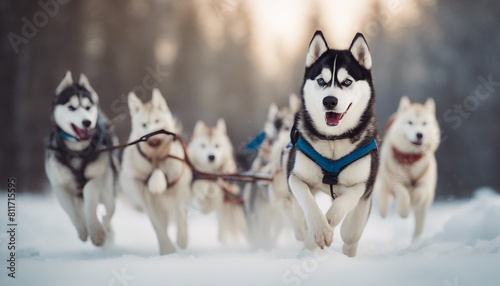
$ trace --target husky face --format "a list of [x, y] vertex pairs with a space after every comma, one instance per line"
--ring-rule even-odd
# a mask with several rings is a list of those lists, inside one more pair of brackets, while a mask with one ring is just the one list
[[291, 129], [294, 123], [294, 119], [295, 113], [299, 110], [300, 106], [300, 100], [297, 95], [292, 93], [289, 97], [289, 106], [279, 109], [275, 103], [271, 103], [270, 107], [267, 120], [265, 124], [264, 129], [267, 138], [274, 140], [280, 136], [281, 136], [281, 133], [287, 133], [288, 137]]
[[317, 30], [311, 42], [306, 60], [306, 66], [302, 92], [304, 105], [313, 127], [318, 131], [327, 135], [339, 135], [357, 126], [373, 95], [373, 89], [371, 73], [372, 60], [368, 46], [362, 34], [357, 34], [348, 50], [330, 50], [321, 32]]
[[227, 133], [226, 125], [224, 119], [220, 118], [217, 122], [216, 127], [210, 128], [206, 126], [204, 122], [200, 121], [196, 123], [192, 137], [188, 147], [188, 151], [191, 159], [196, 165], [198, 167], [206, 171], [213, 172], [220, 171], [224, 164], [233, 157], [233, 148]]
[[76, 138], [81, 142], [88, 141], [91, 137], [92, 130], [96, 127], [98, 116], [98, 96], [90, 85], [86, 76], [81, 74], [78, 84], [73, 84], [72, 76], [70, 71], [68, 71], [56, 90], [56, 96], [53, 103], [53, 110], [54, 120], [57, 126], [70, 135]]
[[[155, 88], [153, 91], [151, 102], [143, 104], [141, 100], [137, 97], [135, 93], [130, 92], [128, 96], [128, 101], [131, 117], [131, 139], [136, 139], [149, 133], [162, 129], [173, 132], [175, 131], [175, 123], [171, 112], [166, 101], [159, 90]], [[147, 142], [150, 147], [157, 147], [161, 145], [167, 136], [155, 136], [150, 138], [149, 138]]]
[[413, 103], [413, 105], [406, 96], [401, 99], [394, 125], [393, 131], [398, 143], [398, 148], [402, 148], [405, 151], [409, 152], [432, 151], [436, 150], [440, 140], [439, 131], [439, 127], [435, 115], [435, 101], [431, 98], [427, 99], [426, 104]]

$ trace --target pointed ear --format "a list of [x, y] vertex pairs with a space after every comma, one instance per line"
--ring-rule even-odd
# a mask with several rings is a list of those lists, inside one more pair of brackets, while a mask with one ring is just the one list
[[134, 92], [130, 92], [128, 95], [128, 104], [131, 115], [134, 115], [138, 113], [142, 108], [143, 104], [141, 100], [138, 98]]
[[217, 129], [223, 133], [227, 133], [227, 127], [224, 119], [223, 118], [219, 118], [217, 122]]
[[93, 102], [96, 103], [98, 102], [98, 98], [97, 94], [91, 86], [89, 82], [87, 77], [82, 73], [81, 72], [78, 84], [81, 86], [83, 86], [86, 90], [90, 92], [92, 97]]
[[71, 71], [68, 70], [65, 74], [64, 78], [62, 80], [55, 90], [55, 94], [56, 96], [58, 95], [68, 87], [72, 85], [73, 83], [72, 75]]
[[278, 112], [278, 108], [276, 104], [277, 103], [273, 103], [275, 102], [271, 103], [268, 113], [268, 121], [274, 121], [275, 118]]
[[291, 112], [295, 114], [300, 108], [300, 104], [301, 104], [300, 100], [296, 94], [295, 93], [291, 93], [289, 97], [289, 107]]
[[403, 112], [407, 110], [410, 106], [411, 103], [408, 97], [407, 96], [403, 96], [400, 101], [399, 105], [398, 112]]
[[365, 67], [368, 70], [370, 70], [372, 66], [372, 60], [369, 48], [367, 43], [364, 37], [361, 33], [357, 33], [353, 40], [349, 49], [351, 53], [361, 66]]
[[425, 106], [430, 112], [435, 113], [435, 102], [433, 98], [428, 98], [425, 103]]
[[201, 132], [205, 131], [207, 127], [206, 126], [204, 122], [200, 120], [195, 124], [195, 126], [193, 132], [193, 136], [194, 136], [201, 133]]
[[154, 87], [152, 94], [152, 105], [160, 109], [160, 111], [166, 112], [170, 112], [167, 103], [165, 99], [162, 95], [159, 89], [155, 88]]
[[321, 31], [317, 30], [319, 31], [316, 31], [310, 43], [305, 65], [308, 67], [312, 65], [322, 54], [328, 50], [328, 47], [323, 35]]

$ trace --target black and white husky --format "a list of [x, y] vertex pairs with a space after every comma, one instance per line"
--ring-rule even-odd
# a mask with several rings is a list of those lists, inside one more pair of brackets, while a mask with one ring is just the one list
[[[90, 85], [86, 76], [81, 74], [78, 82], [74, 84], [70, 70], [67, 71], [64, 78], [57, 88], [52, 107], [54, 128], [50, 135], [46, 155], [45, 170], [52, 187], [62, 207], [66, 212], [78, 232], [79, 238], [86, 242], [88, 235], [95, 246], [102, 246], [106, 239], [106, 235], [111, 232], [110, 220], [114, 212], [114, 203], [115, 195], [114, 186], [117, 168], [116, 159], [111, 153], [97, 151], [117, 143], [114, 135], [107, 127], [107, 122], [98, 105], [98, 95]], [[105, 206], [107, 212], [100, 223], [96, 213], [99, 202]]]
[[[374, 108], [375, 96], [371, 73], [372, 61], [368, 46], [362, 34], [356, 35], [349, 49], [345, 50], [337, 50], [329, 49], [322, 33], [318, 30], [310, 43], [305, 66], [305, 74], [302, 87], [302, 105], [295, 118], [295, 124], [291, 134], [291, 147], [286, 150], [282, 163], [286, 168], [286, 177], [288, 185], [295, 199], [292, 206], [295, 222], [295, 232], [297, 239], [304, 241], [307, 248], [311, 249], [318, 246], [322, 248], [330, 246], [333, 238], [333, 228], [345, 218], [341, 228], [341, 235], [344, 242], [343, 253], [355, 257], [358, 243], [364, 229], [371, 207], [371, 197], [374, 181], [377, 173], [379, 158], [377, 149], [378, 135], [376, 118]], [[323, 192], [332, 196], [333, 202], [326, 214], [322, 213], [315, 199], [317, 192]]]

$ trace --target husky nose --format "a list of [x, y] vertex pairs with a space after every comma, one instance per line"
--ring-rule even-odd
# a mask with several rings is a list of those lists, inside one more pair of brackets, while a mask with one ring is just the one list
[[91, 125], [91, 121], [89, 120], [83, 120], [82, 123], [83, 126], [87, 128]]
[[215, 156], [213, 155], [209, 155], [208, 158], [210, 162], [213, 162], [215, 160]]
[[416, 136], [418, 140], [421, 140], [423, 138], [423, 134], [421, 133], [417, 133]]
[[328, 110], [333, 110], [336, 106], [338, 102], [338, 99], [336, 97], [332, 96], [328, 96], [323, 99], [323, 103], [324, 107]]
[[152, 147], [157, 147], [161, 144], [161, 140], [156, 138], [151, 138], [146, 141], [149, 146]]

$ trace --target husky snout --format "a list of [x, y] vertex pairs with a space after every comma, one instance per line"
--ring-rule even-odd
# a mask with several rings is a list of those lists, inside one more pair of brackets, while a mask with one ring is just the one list
[[161, 139], [155, 138], [149, 138], [146, 142], [149, 146], [154, 148], [155, 147], [159, 147], [157, 146], [161, 145], [162, 141]]
[[82, 121], [82, 125], [86, 128], [89, 128], [91, 124], [91, 121], [86, 119]]
[[332, 96], [328, 96], [323, 99], [323, 106], [324, 106], [326, 110], [334, 110], [337, 105], [338, 101], [338, 99], [336, 97]]

